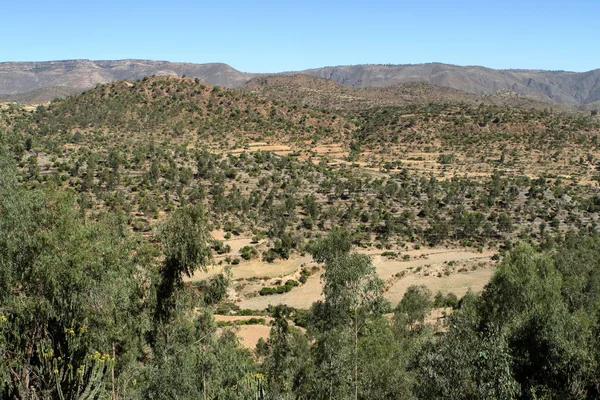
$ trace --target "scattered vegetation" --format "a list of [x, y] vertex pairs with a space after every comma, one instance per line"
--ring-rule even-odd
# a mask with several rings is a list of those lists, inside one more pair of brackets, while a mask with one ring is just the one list
[[[600, 239], [598, 232], [600, 201], [597, 176], [599, 122], [595, 114], [466, 101], [383, 104], [370, 100], [357, 107], [313, 106], [279, 98], [213, 87], [191, 79], [151, 77], [135, 82], [117, 82], [29, 111], [13, 106], [3, 107], [0, 121], [0, 391], [3, 398], [151, 398], [271, 399], [502, 398], [600, 398], [600, 313]], [[384, 299], [385, 286], [369, 256], [353, 251], [359, 247], [410, 266], [415, 258], [405, 252], [411, 246], [462, 246], [476, 250], [491, 249], [499, 265], [482, 293], [435, 293], [423, 285], [410, 286], [397, 305]], [[228, 265], [276, 261], [307, 253], [319, 264], [324, 298], [305, 311], [277, 305], [261, 311], [243, 310], [227, 294], [233, 282]], [[264, 325], [271, 316], [270, 336], [251, 351], [239, 345], [234, 325]], [[287, 282], [248, 291], [263, 296], [285, 293], [306, 282], [315, 270], [302, 264]], [[439, 272], [419, 265], [413, 271], [438, 277], [471, 272], [463, 264], [446, 263]], [[220, 262], [224, 271], [200, 282], [187, 283], [194, 274]], [[235, 322], [215, 321], [213, 313], [248, 316]], [[434, 309], [444, 309], [445, 316], [433, 321]], [[220, 231], [217, 241], [209, 233]]]

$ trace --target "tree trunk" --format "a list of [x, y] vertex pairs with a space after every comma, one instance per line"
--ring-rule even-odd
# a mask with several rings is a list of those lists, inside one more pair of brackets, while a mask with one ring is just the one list
[[358, 326], [357, 311], [355, 308], [355, 313], [354, 346], [354, 372], [355, 394], [355, 400], [359, 399], [358, 398]]

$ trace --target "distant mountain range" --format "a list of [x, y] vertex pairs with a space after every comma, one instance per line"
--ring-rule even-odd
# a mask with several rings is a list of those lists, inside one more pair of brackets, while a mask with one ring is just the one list
[[353, 88], [386, 87], [408, 82], [424, 82], [478, 95], [483, 95], [508, 91], [541, 101], [569, 105], [584, 105], [600, 101], [600, 69], [580, 73], [560, 71], [528, 70], [498, 70], [477, 66], [460, 66], [437, 63], [410, 65], [364, 65], [329, 67], [297, 71], [283, 72], [279, 74], [260, 74], [244, 73], [222, 63], [200, 64], [142, 60], [95, 61], [86, 60], [67, 60], [42, 62], [10, 62], [0, 63], [0, 101], [12, 101], [38, 103], [80, 92], [93, 87], [97, 84], [120, 80], [134, 80], [153, 75], [184, 75], [201, 80], [213, 85], [235, 88], [243, 86], [253, 78], [277, 75], [295, 75], [302, 74], [326, 79]]
[[225, 64], [214, 63], [208, 64], [177, 63], [162, 61], [140, 60], [96, 61], [85, 60], [66, 60], [62, 61], [34, 62], [10, 62], [0, 63], [0, 100], [27, 102], [41, 102], [50, 100], [54, 98], [76, 93], [92, 88], [97, 84], [121, 80], [136, 80], [153, 75], [184, 75], [202, 80], [209, 84], [231, 88], [240, 86], [257, 75], [240, 72]]

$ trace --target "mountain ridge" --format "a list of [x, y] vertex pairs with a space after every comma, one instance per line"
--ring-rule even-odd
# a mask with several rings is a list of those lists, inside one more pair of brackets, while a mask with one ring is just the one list
[[241, 72], [223, 63], [210, 63], [204, 64], [178, 63], [163, 61], [128, 59], [122, 60], [84, 60], [72, 60], [37, 62], [8, 62], [0, 63], [0, 94], [5, 96], [25, 93], [48, 87], [70, 87], [81, 91], [92, 88], [99, 83], [107, 83], [120, 80], [136, 80], [153, 75], [185, 75], [203, 80], [212, 85], [227, 87], [238, 87], [256, 75]]
[[528, 70], [499, 70], [478, 66], [459, 66], [437, 63], [428, 64], [390, 65], [365, 65], [329, 67], [305, 70], [299, 72], [309, 75], [337, 81], [345, 85], [357, 88], [390, 86], [395, 84], [416, 81], [421, 81], [481, 95], [502, 90], [511, 90], [521, 95], [539, 100], [571, 105], [592, 103], [600, 98], [600, 69], [584, 72], [567, 72]]
[[[53, 96], [79, 92], [92, 88], [97, 84], [121, 80], [134, 80], [153, 75], [173, 75], [197, 78], [209, 84], [231, 88], [241, 87], [253, 78], [269, 76], [302, 74], [334, 81], [352, 88], [387, 87], [409, 82], [423, 82], [451, 88], [478, 95], [485, 95], [501, 91], [513, 91], [519, 95], [542, 101], [572, 106], [583, 105], [600, 101], [600, 69], [583, 72], [516, 69], [495, 69], [479, 66], [463, 66], [439, 63], [409, 64], [370, 64], [335, 66], [267, 74], [242, 72], [224, 63], [209, 63], [203, 64], [135, 59], [115, 60], [87, 60], [83, 59], [29, 62], [0, 62], [0, 101], [15, 101], [26, 102], [29, 98], [37, 102], [50, 101]], [[45, 97], [43, 88], [63, 88], [59, 90], [48, 90]], [[30, 92], [36, 95], [24, 95]]]

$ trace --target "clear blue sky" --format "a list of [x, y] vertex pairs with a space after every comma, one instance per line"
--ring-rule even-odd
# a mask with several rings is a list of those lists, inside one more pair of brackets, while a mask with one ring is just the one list
[[212, 0], [133, 1], [125, 0], [0, 0], [0, 61], [39, 61], [63, 59], [119, 59], [130, 58], [193, 62], [224, 62], [240, 70], [251, 72], [273, 72], [325, 66], [368, 63], [410, 63], [441, 62], [462, 65], [480, 65], [496, 68], [526, 68], [583, 71], [600, 68], [600, 0], [492, 1], [481, 0], [361, 1]]

